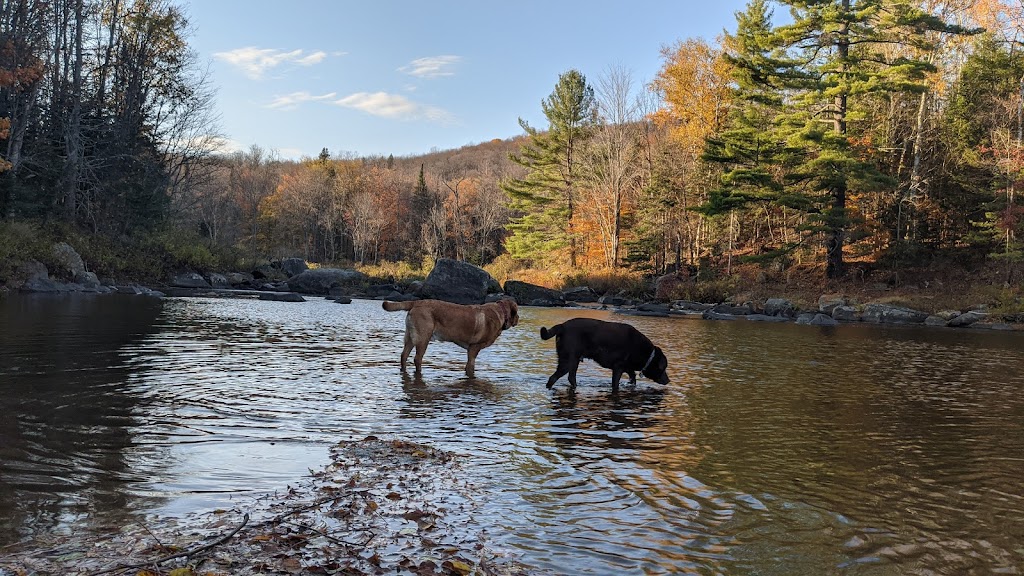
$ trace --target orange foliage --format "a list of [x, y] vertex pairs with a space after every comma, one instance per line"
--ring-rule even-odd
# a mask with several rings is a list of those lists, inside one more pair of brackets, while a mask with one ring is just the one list
[[963, 11], [977, 25], [983, 27], [989, 32], [999, 37], [1009, 39], [1015, 37], [1018, 31], [1024, 27], [1024, 5], [1018, 0], [959, 0], [956, 4], [967, 3], [963, 7]]
[[705, 138], [720, 129], [727, 115], [731, 99], [731, 65], [724, 59], [722, 48], [712, 46], [700, 39], [689, 39], [662, 49], [663, 65], [652, 84], [653, 88], [662, 95], [665, 107], [652, 114], [652, 119], [661, 126], [669, 125], [671, 135], [687, 150], [696, 153], [703, 148]]

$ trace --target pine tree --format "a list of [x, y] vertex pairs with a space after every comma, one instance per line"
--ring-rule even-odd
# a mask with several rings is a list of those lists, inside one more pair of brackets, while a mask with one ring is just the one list
[[[429, 216], [439, 201], [437, 195], [430, 190], [425, 179], [424, 166], [421, 162], [419, 174], [411, 199], [411, 212], [408, 224], [408, 233], [410, 237], [420, 240], [420, 246], [424, 246], [423, 237], [423, 227], [429, 220]], [[422, 247], [419, 252], [423, 251]]]
[[507, 239], [506, 247], [513, 257], [526, 260], [541, 260], [568, 247], [570, 266], [576, 267], [577, 241], [572, 227], [576, 201], [575, 186], [580, 166], [581, 150], [595, 122], [595, 96], [584, 75], [574, 69], [561, 74], [554, 90], [542, 103], [542, 110], [549, 123], [547, 131], [541, 132], [520, 118], [519, 123], [530, 138], [518, 155], [510, 155], [511, 160], [527, 169], [529, 173], [522, 179], [511, 179], [502, 183], [502, 188], [512, 197], [512, 209], [519, 214], [508, 226], [513, 235]]
[[811, 211], [826, 237], [826, 277], [840, 277], [844, 271], [843, 245], [850, 220], [847, 211], [847, 197], [851, 190], [862, 192], [893, 184], [892, 180], [857, 155], [850, 142], [850, 124], [858, 119], [851, 109], [851, 101], [870, 94], [886, 92], [920, 92], [926, 89], [925, 76], [936, 68], [930, 63], [908, 56], [908, 51], [892, 50], [894, 46], [913, 47], [925, 52], [932, 45], [928, 32], [967, 32], [922, 10], [908, 0], [780, 0], [790, 7], [792, 23], [775, 29], [769, 47], [785, 54], [787, 59], [772, 62], [761, 70], [761, 82], [774, 82], [789, 95], [792, 112], [777, 118], [779, 135], [785, 139], [786, 149], [782, 157], [788, 164], [788, 184], [805, 193], [814, 207]]
[[697, 209], [708, 216], [723, 213], [755, 200], [777, 200], [782, 190], [781, 182], [774, 177], [771, 170], [778, 165], [779, 143], [773, 132], [774, 119], [782, 108], [782, 96], [765, 74], [777, 68], [770, 44], [771, 16], [766, 0], [752, 0], [745, 12], [737, 14], [737, 33], [725, 37], [726, 58], [732, 66], [732, 76], [735, 86], [730, 115], [723, 131], [707, 140], [703, 156], [704, 160], [723, 164], [725, 169], [718, 189], [712, 191], [708, 202]]

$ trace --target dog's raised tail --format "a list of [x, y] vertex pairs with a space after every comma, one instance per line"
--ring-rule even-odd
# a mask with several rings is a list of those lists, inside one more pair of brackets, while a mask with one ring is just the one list
[[560, 335], [562, 332], [563, 328], [561, 324], [554, 326], [550, 329], [544, 328], [546, 327], [541, 327], [540, 331], [540, 335], [543, 340], [547, 340], [553, 337]]
[[385, 300], [382, 305], [383, 309], [390, 312], [390, 311], [409, 310], [413, 307], [416, 301], [415, 300], [398, 302], [390, 301]]

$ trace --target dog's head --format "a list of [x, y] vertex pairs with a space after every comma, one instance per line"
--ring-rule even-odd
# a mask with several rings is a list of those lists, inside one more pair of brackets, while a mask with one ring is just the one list
[[513, 299], [506, 298], [497, 301], [496, 303], [502, 311], [503, 321], [502, 329], [506, 330], [517, 325], [519, 320], [518, 309], [517, 302]]
[[665, 385], [669, 383], [669, 378], [667, 374], [667, 358], [659, 347], [655, 347], [653, 357], [642, 373], [646, 377], [659, 384]]

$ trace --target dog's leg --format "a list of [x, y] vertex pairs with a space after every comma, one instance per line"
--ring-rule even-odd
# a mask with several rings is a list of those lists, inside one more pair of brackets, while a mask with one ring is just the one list
[[563, 376], [568, 373], [568, 369], [561, 366], [559, 366], [553, 374], [549, 378], [546, 385], [548, 389], [552, 388], [557, 380]]
[[549, 378], [546, 385], [548, 389], [552, 388], [556, 381], [569, 372], [569, 361], [563, 361], [560, 357], [556, 370]]
[[401, 357], [400, 367], [403, 373], [406, 371], [408, 358], [414, 346], [412, 337], [409, 329], [407, 328], [404, 339], [404, 345]]
[[415, 373], [420, 374], [422, 371], [422, 361], [429, 341], [425, 341], [416, 344], [416, 350], [414, 358]]
[[634, 371], [630, 370], [627, 373], [629, 377], [629, 381], [630, 385], [636, 385], [636, 374]]
[[467, 361], [465, 369], [466, 375], [471, 378], [474, 377], [475, 367], [475, 360], [477, 355], [481, 350], [480, 346], [471, 346], [467, 349], [468, 355]]
[[570, 366], [568, 374], [568, 380], [570, 384], [570, 389], [575, 391], [577, 383], [577, 371], [581, 358], [575, 358], [570, 361]]
[[618, 392], [618, 380], [623, 379], [623, 373], [622, 369], [618, 368], [611, 368], [611, 392], [614, 393]]
[[415, 348], [414, 365], [416, 374], [420, 374], [422, 370], [422, 361], [429, 342], [429, 335], [424, 339], [421, 334], [418, 341], [414, 342]]

